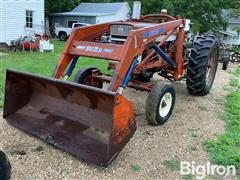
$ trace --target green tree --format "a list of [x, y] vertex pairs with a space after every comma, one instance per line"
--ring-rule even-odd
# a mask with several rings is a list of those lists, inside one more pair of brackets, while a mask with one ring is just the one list
[[[219, 29], [226, 28], [227, 24], [221, 15], [223, 9], [231, 9], [236, 14], [240, 12], [240, 5], [239, 0], [173, 0], [141, 0], [142, 4], [142, 14], [160, 13], [161, 9], [167, 9], [169, 14], [175, 16], [178, 14], [182, 16], [181, 17], [189, 19], [193, 22], [193, 30], [197, 32], [205, 32], [210, 30], [213, 31], [218, 31]], [[60, 0], [62, 1], [54, 0], [46, 0], [46, 15], [55, 12], [63, 12], [70, 11], [80, 3], [83, 2], [118, 2], [122, 0]], [[126, 0], [131, 7], [134, 0]]]
[[230, 8], [231, 11], [231, 15], [235, 17], [240, 17], [240, 1], [238, 0], [233, 0], [230, 6], [231, 10]]
[[[145, 14], [154, 13], [158, 13], [163, 9], [167, 9], [169, 14], [174, 16], [179, 15], [184, 18], [190, 19], [193, 23], [193, 31], [202, 32], [200, 33], [205, 32], [210, 30], [215, 31], [220, 29], [221, 28], [226, 28], [226, 24], [227, 25], [225, 21], [221, 15], [222, 13], [222, 9], [226, 9], [230, 8], [231, 2], [230, 0], [173, 0], [175, 1], [169, 0], [142, 0], [142, 13]], [[133, 1], [128, 1], [131, 2]]]
[[45, 12], [46, 16], [48, 16], [52, 13], [59, 12], [65, 12], [70, 11], [75, 7], [80, 4], [81, 0], [59, 0], [61, 1], [57, 0], [45, 0]]

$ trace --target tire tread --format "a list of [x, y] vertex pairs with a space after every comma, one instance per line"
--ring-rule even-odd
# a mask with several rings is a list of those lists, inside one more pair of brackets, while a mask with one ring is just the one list
[[[206, 70], [208, 62], [209, 57], [211, 54], [213, 48], [217, 48], [217, 54], [219, 51], [219, 43], [217, 37], [212, 34], [205, 34], [207, 35], [199, 36], [197, 37], [195, 42], [193, 43], [193, 47], [189, 60], [189, 65], [187, 71], [187, 83], [186, 81], [188, 92], [193, 95], [200, 96], [201, 96], [205, 95], [209, 93], [211, 87], [209, 88], [206, 87], [206, 81], [205, 83], [206, 75]], [[217, 67], [217, 63], [216, 61], [216, 65]], [[215, 78], [215, 73], [214, 76]]]

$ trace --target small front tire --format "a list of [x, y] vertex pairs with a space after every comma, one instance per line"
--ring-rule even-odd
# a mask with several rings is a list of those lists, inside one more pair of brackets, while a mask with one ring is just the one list
[[96, 78], [92, 77], [92, 71], [100, 71], [97, 68], [93, 67], [85, 67], [87, 68], [83, 68], [79, 69], [77, 74], [75, 75], [74, 80], [75, 83], [82, 84], [94, 87], [101, 88], [103, 87], [103, 82]]
[[1, 150], [0, 153], [0, 179], [3, 180], [9, 180], [11, 177], [11, 167], [10, 162], [8, 158], [5, 153], [4, 154]]
[[170, 117], [172, 113], [175, 103], [176, 95], [174, 87], [173, 88], [172, 84], [166, 83], [164, 83], [160, 85], [158, 84], [153, 87], [147, 99], [146, 106], [146, 119], [148, 120], [149, 124], [156, 125], [161, 125], [165, 123]]

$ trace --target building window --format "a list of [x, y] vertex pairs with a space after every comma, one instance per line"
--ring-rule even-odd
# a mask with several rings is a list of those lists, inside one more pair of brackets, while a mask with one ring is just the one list
[[223, 40], [226, 41], [228, 39], [228, 35], [224, 34], [223, 36]]
[[26, 13], [26, 28], [32, 28], [33, 26], [33, 11], [31, 11], [27, 10]]
[[78, 21], [68, 21], [68, 27], [71, 28], [72, 28], [73, 23], [78, 23]]

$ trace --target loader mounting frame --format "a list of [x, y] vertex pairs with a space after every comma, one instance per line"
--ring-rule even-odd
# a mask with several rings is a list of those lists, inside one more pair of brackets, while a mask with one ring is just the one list
[[[74, 29], [68, 41], [60, 58], [53, 74], [54, 79], [64, 77], [64, 72], [65, 70], [75, 57], [80, 57], [82, 56], [98, 58], [104, 60], [109, 60], [113, 64], [115, 64], [113, 76], [110, 77], [93, 73], [93, 77], [100, 79], [103, 81], [109, 82], [108, 90], [110, 91], [117, 92], [121, 86], [125, 86], [122, 84], [127, 75], [127, 72], [135, 60], [136, 62], [132, 73], [131, 71], [129, 80], [125, 85], [126, 86], [141, 90], [150, 91], [152, 87], [152, 84], [148, 82], [146, 83], [137, 81], [134, 77], [147, 70], [164, 73], [168, 78], [172, 78], [174, 80], [181, 80], [185, 66], [183, 56], [183, 48], [185, 37], [185, 33], [184, 29], [185, 25], [185, 20], [177, 16], [177, 19], [166, 14], [155, 14], [144, 16], [139, 20], [132, 20], [125, 22], [116, 22], [100, 24], [87, 27]], [[109, 32], [109, 28], [111, 24], [126, 24], [136, 26], [137, 28], [130, 32], [124, 44], [101, 43], [100, 39], [102, 35]], [[167, 39], [171, 36], [177, 37], [174, 41], [168, 44]], [[152, 23], [154, 18], [158, 18], [162, 19], [162, 23]], [[170, 59], [177, 66], [173, 67], [166, 59], [166, 58]], [[164, 52], [164, 56], [155, 51], [157, 47], [160, 51]], [[162, 37], [161, 41], [156, 44], [156, 40], [158, 37]], [[155, 48], [152, 48], [154, 42]], [[141, 28], [137, 27], [137, 26], [141, 26]], [[137, 58], [143, 58], [140, 60]]]

